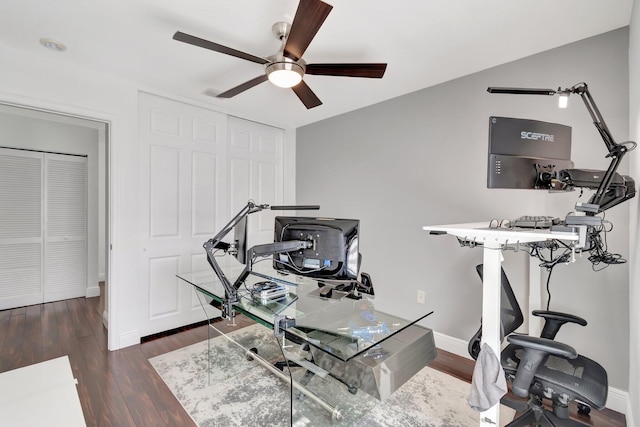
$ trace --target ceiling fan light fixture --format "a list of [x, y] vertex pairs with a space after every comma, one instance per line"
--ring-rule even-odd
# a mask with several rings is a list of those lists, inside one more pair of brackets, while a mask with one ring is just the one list
[[41, 45], [48, 49], [59, 52], [63, 52], [67, 49], [65, 45], [62, 43], [56, 40], [49, 38], [41, 38], [39, 41]]
[[290, 88], [300, 83], [304, 74], [304, 68], [295, 62], [283, 61], [285, 62], [277, 62], [269, 64], [266, 68], [266, 72], [269, 80], [275, 85], [284, 88]]

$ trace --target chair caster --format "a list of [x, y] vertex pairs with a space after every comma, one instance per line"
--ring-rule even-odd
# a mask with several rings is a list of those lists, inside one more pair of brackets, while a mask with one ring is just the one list
[[579, 403], [577, 405], [578, 410], [578, 414], [583, 415], [589, 415], [591, 408], [587, 405]]

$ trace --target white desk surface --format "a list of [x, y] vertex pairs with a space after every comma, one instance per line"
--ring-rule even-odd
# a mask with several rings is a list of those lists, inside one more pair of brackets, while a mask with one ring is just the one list
[[423, 226], [423, 230], [428, 231], [444, 232], [461, 238], [476, 239], [476, 241], [495, 241], [501, 243], [533, 242], [551, 239], [568, 240], [573, 241], [579, 238], [577, 233], [564, 233], [552, 232], [548, 229], [530, 229], [520, 228], [516, 229], [500, 228], [489, 228], [489, 221], [482, 222], [458, 224]]
[[58, 358], [1, 373], [0, 378], [0, 425], [4, 427], [43, 426], [86, 427], [82, 410], [68, 356]]

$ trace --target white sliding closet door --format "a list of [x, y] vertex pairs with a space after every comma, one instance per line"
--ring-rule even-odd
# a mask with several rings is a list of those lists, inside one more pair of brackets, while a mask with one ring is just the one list
[[[281, 204], [283, 196], [283, 130], [232, 117], [203, 108], [148, 94], [141, 93], [139, 99], [140, 187], [140, 317], [140, 337], [204, 320], [205, 316], [196, 294], [190, 286], [176, 277], [178, 273], [207, 270], [213, 272], [207, 261], [203, 243], [214, 236], [250, 198], [259, 203]], [[266, 211], [250, 216], [250, 243], [273, 240], [273, 212]], [[206, 305], [209, 316], [218, 316], [220, 312]]]
[[80, 297], [85, 297], [87, 285], [87, 157], [45, 154], [45, 246], [44, 263], [45, 267], [44, 284], [44, 302]]
[[43, 215], [43, 153], [4, 149], [0, 147], [0, 309], [43, 303], [43, 237], [42, 233]]
[[0, 149], [0, 309], [29, 305], [58, 300], [85, 296], [87, 284], [87, 157], [60, 155], [22, 150]]
[[[210, 269], [203, 246], [204, 242], [210, 238], [226, 223], [226, 115], [142, 92], [139, 97], [140, 191], [140, 300], [140, 337], [201, 321], [206, 318], [195, 291], [186, 283], [177, 278], [175, 274]], [[205, 306], [209, 317], [218, 315], [219, 311], [210, 306]]]
[[[228, 126], [229, 138], [229, 193], [230, 203], [229, 217], [234, 214], [251, 199], [258, 204], [279, 205], [283, 200], [283, 147], [284, 133], [281, 129], [229, 116]], [[266, 210], [250, 216], [248, 220], [249, 247], [255, 244], [273, 242], [274, 217], [283, 212]]]

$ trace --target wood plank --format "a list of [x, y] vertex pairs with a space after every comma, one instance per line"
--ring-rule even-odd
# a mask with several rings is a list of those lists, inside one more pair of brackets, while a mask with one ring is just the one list
[[[74, 371], [78, 376], [79, 394], [83, 409], [86, 408], [85, 415], [88, 425], [113, 426], [136, 426], [127, 404], [121, 392], [119, 380], [115, 374], [114, 360], [116, 362], [115, 352], [107, 353], [101, 350], [93, 336], [78, 338], [79, 351], [70, 357]], [[138, 384], [139, 388], [145, 388], [145, 384]]]
[[[135, 411], [140, 413], [135, 420], [141, 425], [160, 425], [157, 420], [161, 419], [166, 426], [195, 426], [194, 422], [189, 415], [179, 403], [154, 369], [149, 363], [145, 355], [137, 348], [123, 350], [125, 375], [126, 381], [120, 381], [123, 394], [129, 403], [135, 405]], [[140, 383], [148, 384], [153, 386], [146, 387], [142, 393], [136, 385]], [[123, 388], [122, 384], [127, 384], [131, 381], [131, 389]]]
[[2, 310], [0, 313], [0, 355], [2, 355], [5, 341], [6, 340], [7, 332], [9, 329], [9, 324], [11, 316], [11, 310]]
[[56, 358], [66, 354], [63, 350], [59, 333], [59, 327], [54, 304], [43, 304], [42, 309], [42, 347], [43, 359], [46, 360]]
[[74, 327], [76, 335], [78, 338], [92, 335], [91, 325], [87, 321], [87, 312], [85, 304], [85, 298], [76, 298], [72, 299], [66, 300], [68, 311]]

